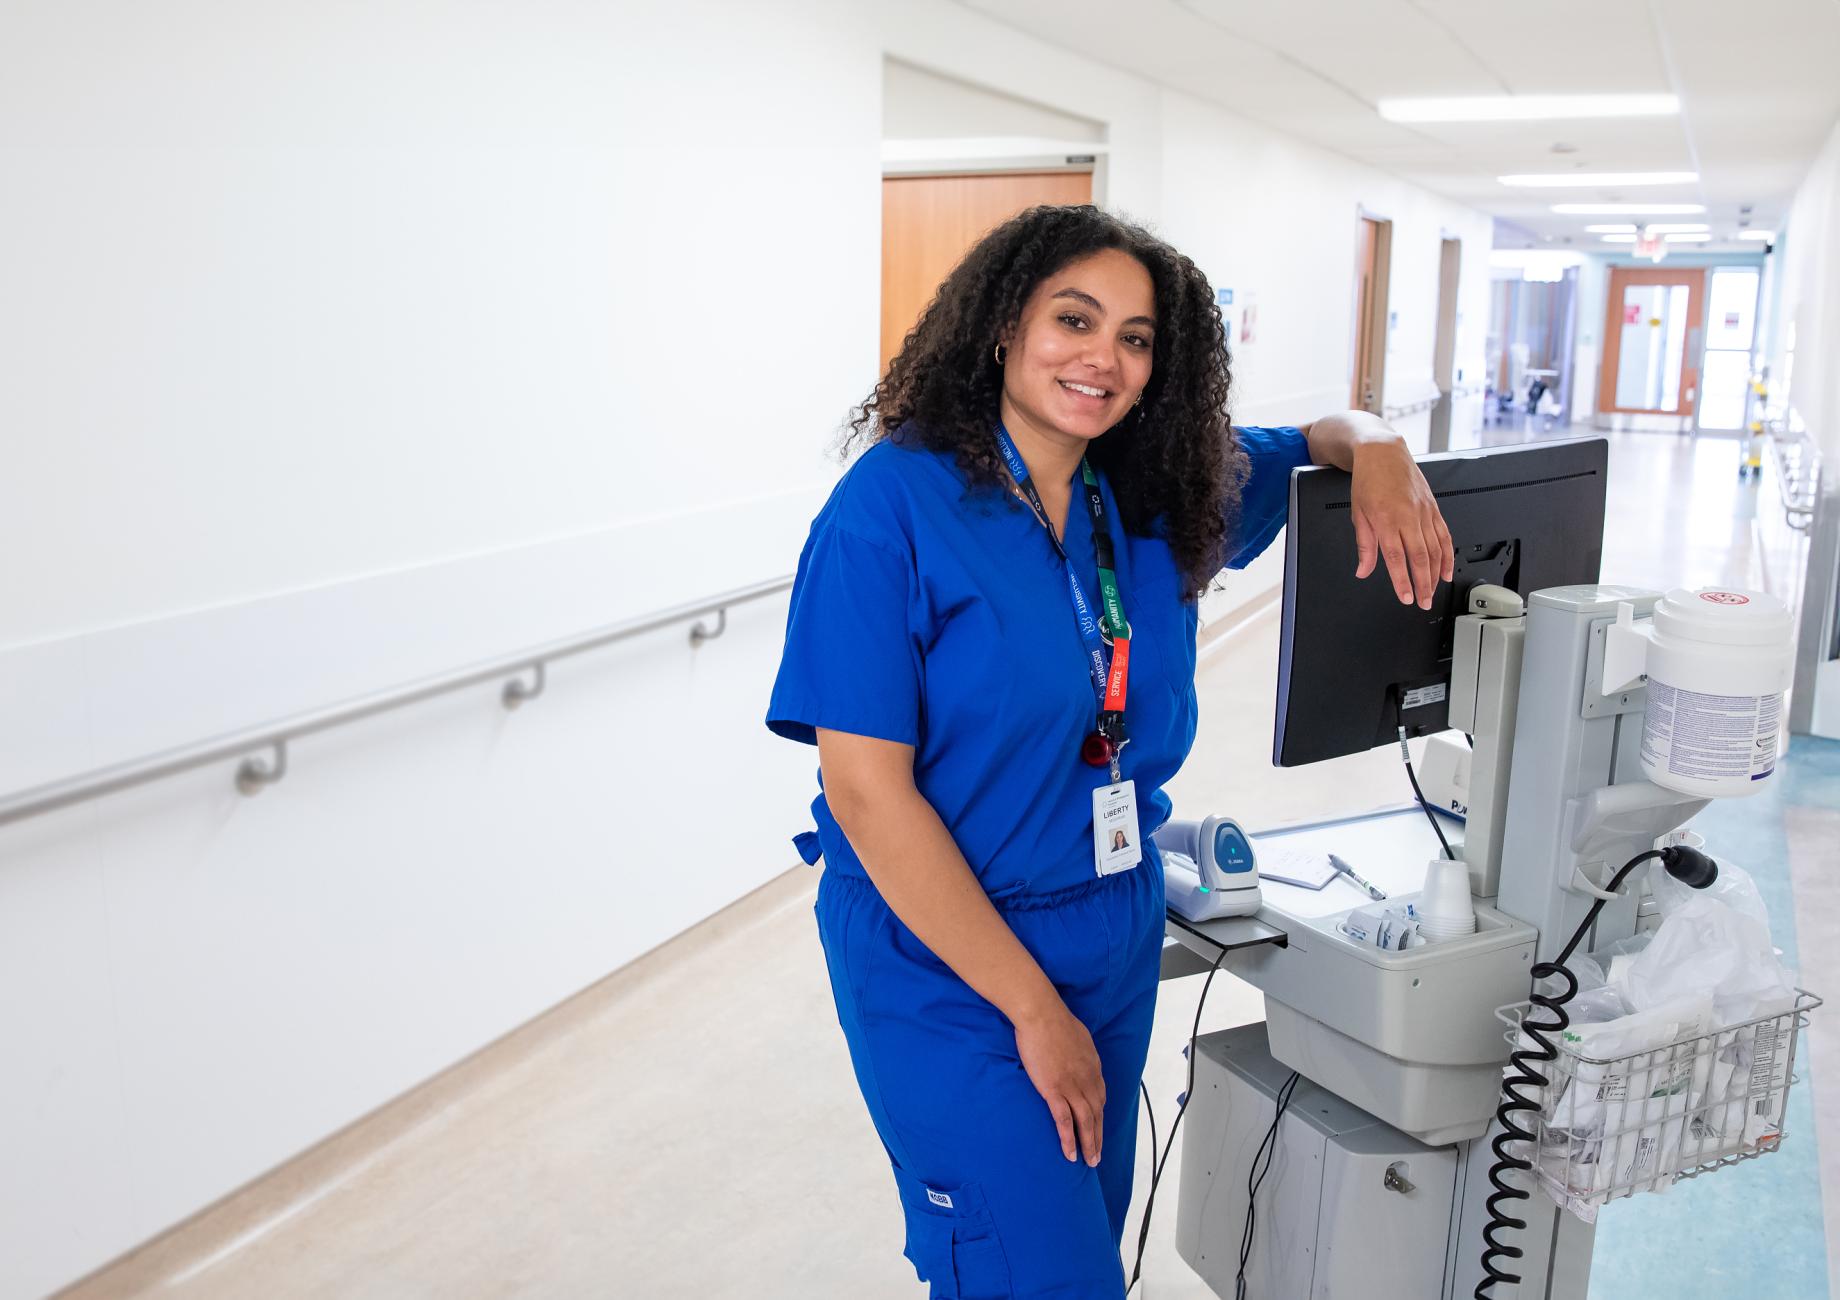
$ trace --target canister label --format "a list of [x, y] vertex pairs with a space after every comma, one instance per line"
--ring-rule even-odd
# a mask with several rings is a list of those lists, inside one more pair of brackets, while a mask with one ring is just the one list
[[1675, 688], [1650, 679], [1641, 748], [1643, 764], [1681, 778], [1712, 781], [1766, 779], [1775, 767], [1781, 698], [1780, 693], [1758, 696], [1712, 695]]

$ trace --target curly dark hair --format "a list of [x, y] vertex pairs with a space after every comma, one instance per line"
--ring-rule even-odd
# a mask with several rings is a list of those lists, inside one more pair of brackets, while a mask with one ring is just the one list
[[867, 400], [853, 412], [842, 449], [883, 440], [893, 431], [934, 450], [950, 450], [972, 487], [1002, 488], [1008, 481], [995, 435], [1004, 372], [992, 354], [999, 339], [1018, 322], [1023, 305], [1040, 282], [1077, 259], [1111, 248], [1126, 252], [1147, 268], [1154, 288], [1157, 326], [1153, 336], [1152, 373], [1137, 409], [1092, 443], [1089, 456], [1112, 483], [1125, 530], [1141, 536], [1161, 534], [1170, 546], [1191, 600], [1204, 591], [1222, 567], [1224, 540], [1237, 513], [1249, 462], [1232, 435], [1229, 419], [1230, 356], [1211, 286], [1192, 261], [1143, 228], [1089, 205], [1031, 207], [988, 233], [949, 274]]

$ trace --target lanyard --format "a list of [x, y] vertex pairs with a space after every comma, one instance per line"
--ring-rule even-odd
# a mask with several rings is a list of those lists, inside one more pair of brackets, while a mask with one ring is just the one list
[[[1092, 521], [1093, 542], [1102, 600], [1102, 613], [1096, 618], [1072, 562], [1048, 521], [1047, 511], [1010, 436], [1001, 425], [997, 426], [998, 443], [1011, 476], [1034, 509], [1065, 568], [1071, 602], [1087, 657], [1098, 709], [1098, 725], [1082, 744], [1081, 757], [1092, 766], [1109, 766], [1113, 783], [1120, 781], [1119, 751], [1127, 739], [1124, 726], [1128, 676], [1130, 634], [1116, 580], [1114, 552], [1107, 511], [1100, 483], [1088, 460], [1083, 456], [1081, 466], [1087, 505]], [[1107, 642], [1112, 646], [1109, 664], [1106, 653]]]

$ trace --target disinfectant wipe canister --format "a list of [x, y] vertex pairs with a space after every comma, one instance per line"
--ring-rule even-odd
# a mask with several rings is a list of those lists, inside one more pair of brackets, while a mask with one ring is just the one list
[[1673, 589], [1656, 603], [1651, 621], [1636, 622], [1631, 605], [1624, 604], [1606, 638], [1604, 684], [1606, 694], [1625, 688], [1638, 674], [1647, 674], [1647, 695], [1640, 754], [1646, 776], [1657, 785], [1696, 796], [1715, 797], [1751, 794], [1775, 771], [1782, 699], [1793, 672], [1793, 628], [1783, 601], [1767, 593], [1721, 588]]

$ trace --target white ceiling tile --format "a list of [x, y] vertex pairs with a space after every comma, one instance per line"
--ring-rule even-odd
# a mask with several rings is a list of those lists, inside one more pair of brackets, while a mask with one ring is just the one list
[[[1482, 0], [1150, 0], [1123, 6], [1103, 0], [960, 0], [973, 8], [1055, 44], [1233, 111], [1555, 238], [1578, 234], [1589, 219], [1551, 215], [1551, 202], [1607, 199], [1705, 201], [1718, 219], [1735, 223], [1742, 202], [1775, 213], [1783, 208], [1840, 111], [1840, 78], [1832, 66], [1840, 45], [1840, 4], [1833, 0], [1747, 0], [1740, 11], [1719, 0], [1543, 0], [1537, 9]], [[1463, 124], [1394, 124], [1381, 120], [1371, 105], [1380, 98], [1503, 93], [1678, 93], [1685, 109], [1680, 118]], [[1698, 162], [1698, 186], [1515, 193], [1493, 179], [1514, 172], [1689, 170]]]

